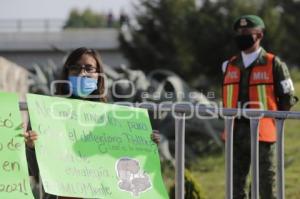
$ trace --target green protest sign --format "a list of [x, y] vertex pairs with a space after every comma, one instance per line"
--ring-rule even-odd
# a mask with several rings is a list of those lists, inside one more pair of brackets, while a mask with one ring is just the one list
[[0, 158], [0, 198], [7, 199], [33, 199], [31, 188], [29, 182], [28, 168], [25, 153], [25, 146], [24, 139], [22, 135], [23, 131], [22, 126], [21, 114], [20, 114], [18, 102], [18, 98], [16, 94], [6, 93], [0, 92]]
[[90, 198], [119, 199], [133, 198], [150, 199], [158, 198], [163, 199], [168, 197], [161, 175], [160, 168], [160, 162], [156, 144], [151, 141], [150, 136], [152, 131], [147, 110], [122, 106], [108, 104], [97, 102], [91, 102], [72, 99], [34, 95], [27, 95], [27, 100], [32, 127], [38, 133], [39, 137], [36, 146], [36, 153], [42, 180], [46, 192], [57, 195], [64, 196]]

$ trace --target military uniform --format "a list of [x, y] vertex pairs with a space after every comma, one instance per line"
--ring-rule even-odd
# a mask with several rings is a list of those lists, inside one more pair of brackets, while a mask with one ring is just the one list
[[[250, 121], [243, 117], [235, 120], [233, 139], [233, 185], [234, 199], [242, 199], [246, 198], [246, 180], [249, 173], [251, 160], [250, 127]], [[272, 56], [272, 62], [270, 67], [272, 67], [272, 75], [268, 74], [272, 77], [272, 89], [268, 92], [272, 91], [274, 96], [274, 100], [276, 104], [276, 110], [288, 110], [297, 102], [297, 98], [294, 95], [294, 90], [287, 66], [277, 56]], [[275, 198], [275, 163], [274, 159], [276, 136], [271, 136], [267, 139], [260, 139], [259, 146], [259, 163], [260, 169], [259, 178], [260, 195], [262, 199], [271, 199]], [[249, 66], [245, 67], [241, 53], [223, 64], [224, 79], [225, 79], [228, 74], [227, 67], [232, 66], [238, 68], [239, 73], [237, 98], [238, 102], [243, 106], [250, 101], [251, 96], [249, 96], [250, 79], [252, 78], [252, 71], [257, 67], [266, 65], [270, 56], [262, 47], [258, 56]], [[260, 27], [264, 28], [264, 24], [261, 24], [262, 21], [256, 21], [256, 16], [243, 16], [237, 20], [234, 26], [235, 31], [240, 26]], [[223, 102], [229, 99], [232, 100], [232, 93], [227, 93], [224, 101], [224, 84], [226, 80], [223, 80]], [[257, 77], [267, 78], [266, 74]], [[264, 131], [269, 131], [265, 127]], [[261, 131], [260, 133], [260, 138], [262, 138]], [[268, 94], [266, 98], [269, 98]]]

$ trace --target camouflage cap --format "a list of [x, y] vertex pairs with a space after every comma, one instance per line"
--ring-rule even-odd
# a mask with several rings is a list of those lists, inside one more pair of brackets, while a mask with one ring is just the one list
[[259, 17], [255, 15], [244, 15], [236, 19], [234, 23], [233, 28], [235, 31], [240, 28], [258, 28], [265, 29], [265, 25], [262, 19]]

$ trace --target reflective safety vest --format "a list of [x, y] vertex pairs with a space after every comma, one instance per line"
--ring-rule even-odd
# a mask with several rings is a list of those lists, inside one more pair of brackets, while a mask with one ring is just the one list
[[[267, 61], [265, 65], [254, 65], [251, 69], [249, 80], [249, 99], [247, 108], [250, 108], [266, 110], [270, 110], [277, 111], [277, 104], [275, 95], [273, 73], [273, 65], [274, 55], [267, 53], [266, 58]], [[235, 58], [235, 57], [230, 60], [228, 64], [224, 75], [223, 86], [223, 104], [224, 108], [238, 108], [238, 103], [240, 86], [241, 72], [238, 66], [235, 66], [232, 62]], [[272, 118], [261, 118], [259, 124], [259, 141], [272, 142], [276, 142], [276, 129], [275, 120]]]

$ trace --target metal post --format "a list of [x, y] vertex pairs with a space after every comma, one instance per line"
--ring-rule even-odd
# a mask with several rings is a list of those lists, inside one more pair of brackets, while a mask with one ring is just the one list
[[175, 162], [176, 166], [175, 167], [175, 180], [176, 178], [175, 187], [175, 199], [184, 199], [184, 184], [185, 184], [184, 180], [185, 160], [184, 161], [185, 153], [185, 113], [176, 113], [175, 122]]
[[277, 145], [277, 198], [280, 199], [284, 199], [285, 197], [285, 186], [284, 188], [285, 182], [285, 173], [284, 168], [285, 170], [284, 163], [284, 121], [286, 120], [282, 119], [276, 119], [277, 135], [277, 140], [278, 138]]
[[232, 199], [233, 197], [233, 134], [234, 118], [232, 117], [225, 117], [225, 130], [226, 134], [225, 151], [226, 170], [226, 199]]
[[17, 31], [20, 32], [22, 31], [22, 20], [20, 19], [19, 18], [16, 22]]
[[251, 140], [251, 167], [252, 175], [251, 194], [251, 199], [259, 199], [259, 148], [258, 135], [258, 131], [259, 119], [250, 119]]
[[45, 19], [44, 22], [44, 27], [45, 31], [44, 29], [45, 32], [49, 32], [50, 28], [50, 20], [49, 19]]

